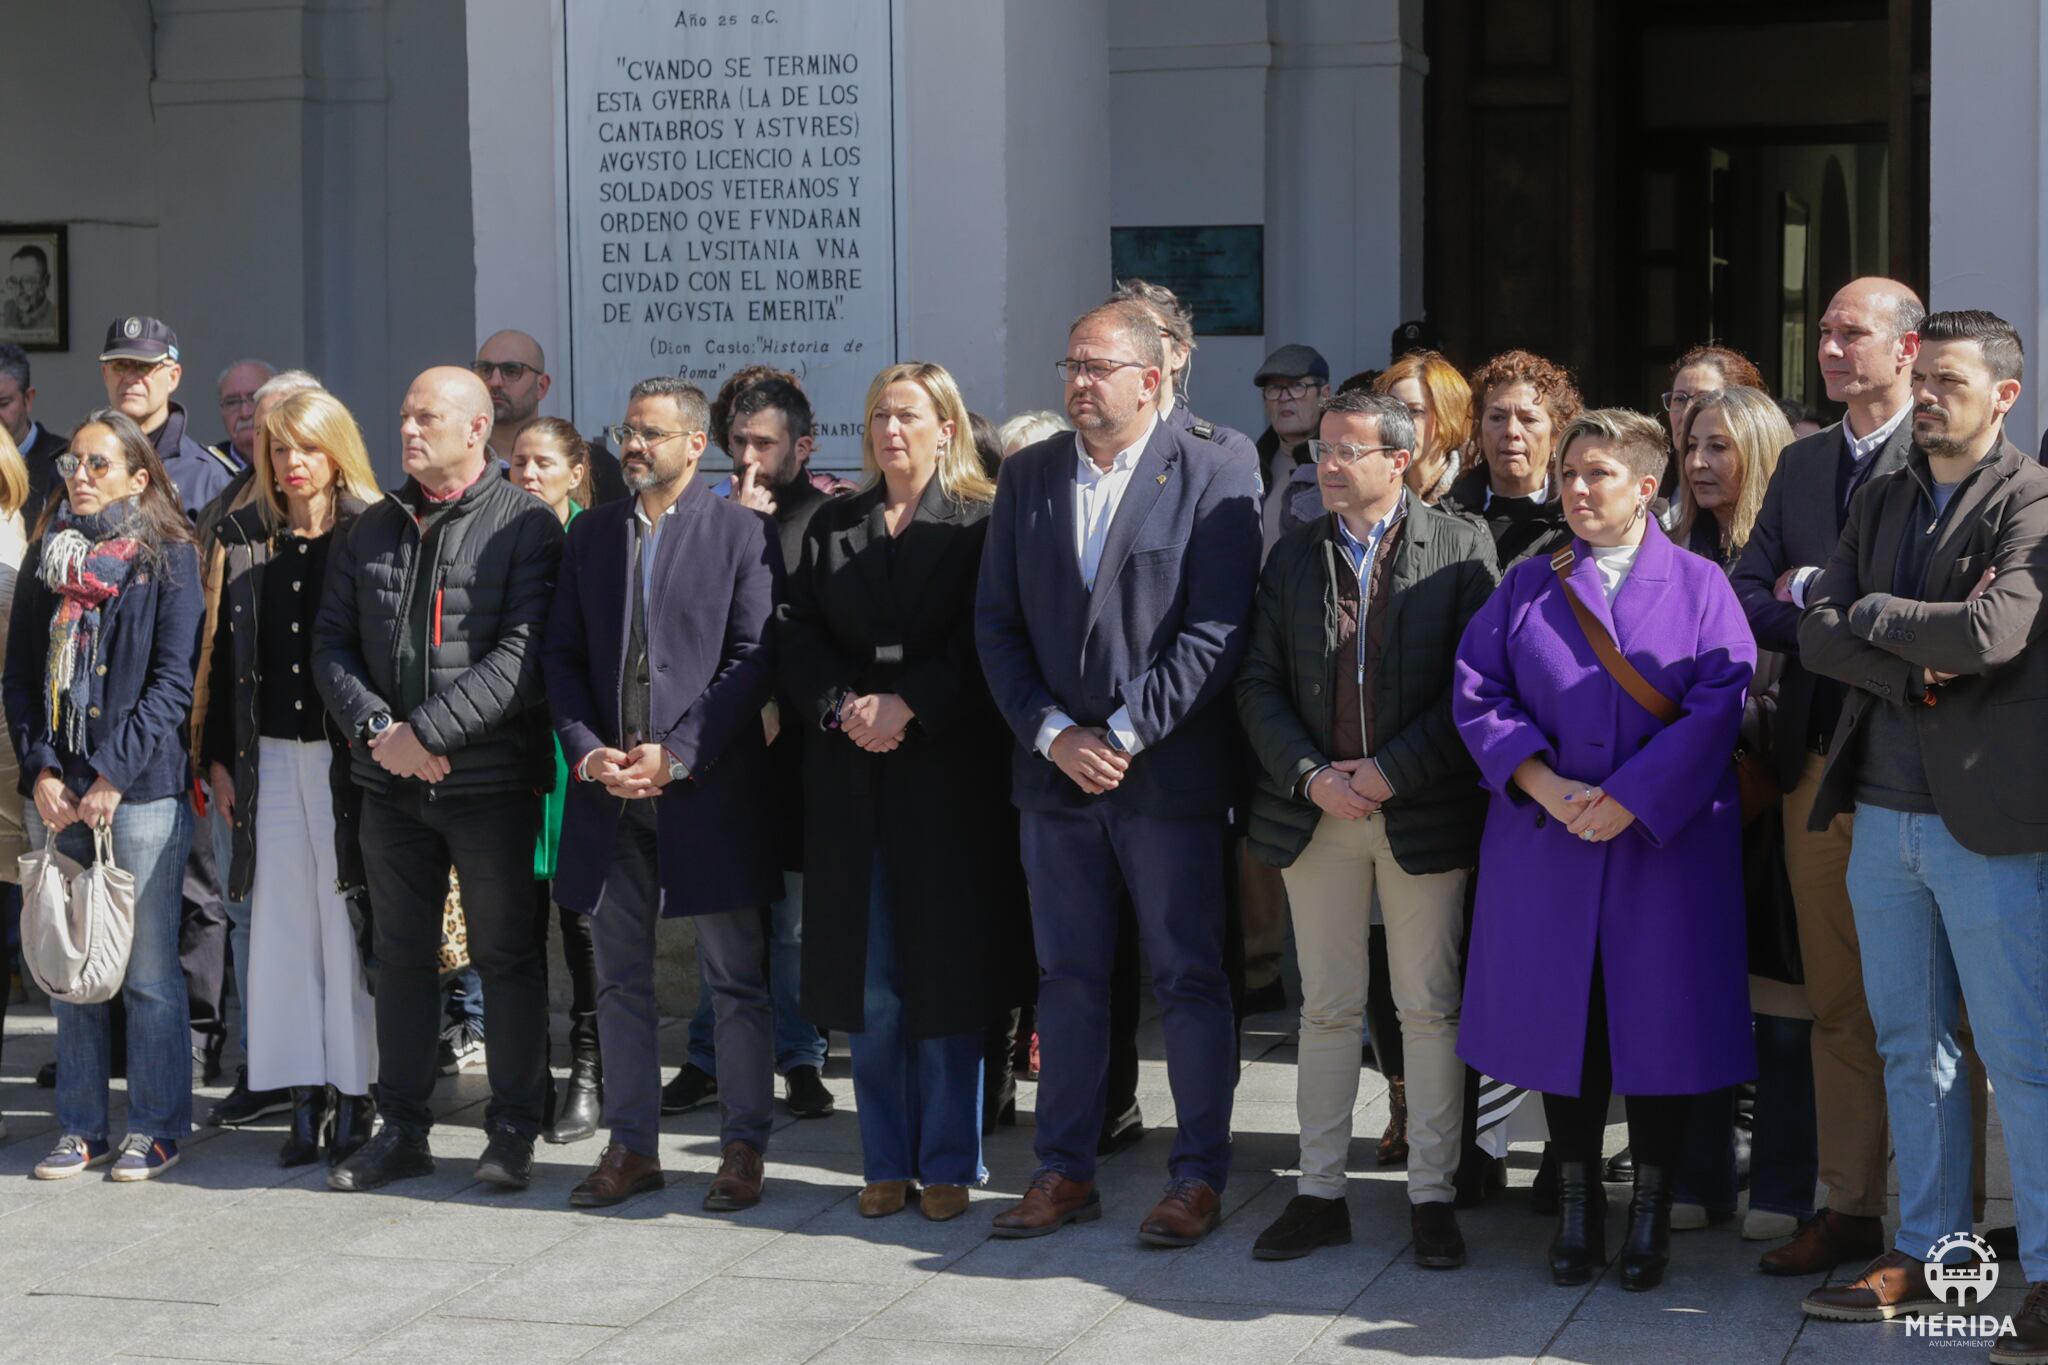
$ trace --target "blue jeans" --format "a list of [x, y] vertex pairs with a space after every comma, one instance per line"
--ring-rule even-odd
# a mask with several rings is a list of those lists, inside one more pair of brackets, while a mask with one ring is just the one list
[[[187, 989], [179, 957], [182, 879], [191, 839], [191, 810], [182, 796], [119, 805], [112, 821], [115, 862], [135, 877], [135, 919], [133, 943], [122, 988], [127, 1014], [128, 1133], [179, 1141], [190, 1132], [192, 1116], [192, 1063]], [[51, 1002], [57, 1025], [57, 1112], [64, 1133], [96, 1140], [109, 1139], [110, 1004], [80, 1005]], [[93, 831], [81, 820], [55, 836], [57, 849], [84, 867], [95, 862]], [[30, 847], [41, 847], [46, 833], [32, 802], [27, 802], [24, 822]]]
[[249, 957], [251, 917], [250, 905], [247, 899], [236, 900], [227, 892], [232, 878], [233, 852], [232, 826], [218, 806], [210, 803], [203, 836], [211, 838], [222, 891], [223, 910], [229, 924], [228, 934], [230, 959], [234, 983], [234, 998], [230, 1019], [233, 1036], [240, 1041], [246, 1054], [248, 1043], [246, 1023], [247, 973]]
[[1960, 846], [1938, 815], [1905, 813], [1859, 805], [1847, 878], [1860, 944], [1866, 992], [1882, 1060], [1900, 1190], [1899, 1250], [1922, 1260], [1940, 1237], [1972, 1229], [1972, 1108], [1957, 1035], [1963, 1005], [2000, 1108], [2012, 1172], [2022, 1268], [2028, 1281], [2048, 1280], [2048, 1013], [2048, 854], [1985, 856]]
[[[828, 1050], [817, 1028], [804, 1019], [800, 1007], [803, 880], [801, 873], [784, 872], [785, 895], [770, 911], [769, 983], [774, 1014], [775, 1070], [783, 1075], [800, 1066], [822, 1067]], [[716, 1075], [712, 998], [700, 960], [698, 968], [698, 1006], [689, 1023], [687, 1061], [709, 1074]]]
[[445, 984], [445, 1020], [448, 1025], [470, 1022], [482, 1028], [485, 1014], [483, 989], [479, 973], [472, 965], [452, 974]]
[[932, 1039], [912, 1039], [903, 1028], [904, 1000], [885, 871], [878, 856], [872, 882], [864, 976], [863, 1031], [849, 1035], [865, 1181], [916, 1180], [926, 1185], [978, 1186], [988, 1178], [981, 1157], [983, 1039], [980, 1031]]
[[[1804, 1221], [1812, 1216], [1818, 1164], [1809, 1021], [1756, 1013], [1754, 1020], [1759, 1072], [1751, 1152], [1750, 1208], [1788, 1215]], [[1675, 1202], [1699, 1204], [1711, 1214], [1733, 1214], [1739, 1185], [1734, 1135], [1736, 1090], [1732, 1087], [1692, 1097], [1681, 1156], [1674, 1180]]]

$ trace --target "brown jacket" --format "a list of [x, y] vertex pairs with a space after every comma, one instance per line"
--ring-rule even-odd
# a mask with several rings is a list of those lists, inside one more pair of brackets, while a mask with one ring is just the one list
[[[1948, 831], [1967, 849], [1988, 856], [2048, 852], [2048, 770], [2039, 759], [2048, 731], [2048, 649], [2037, 646], [2048, 620], [2048, 471], [2008, 441], [1957, 490], [1929, 562], [1924, 602], [1890, 593], [1903, 536], [1924, 533], [1922, 506], [1930, 488], [1927, 457], [1916, 445], [1902, 468], [1868, 483], [1855, 497], [1833, 558], [1811, 590], [1799, 633], [1802, 663], [1810, 671], [1850, 687], [1811, 817], [1815, 830], [1852, 806], [1869, 718], [1878, 705], [1906, 705], [1918, 727], [1929, 791]], [[1928, 669], [1957, 677], [1930, 690], [1923, 681]], [[1971, 599], [1987, 568], [1998, 571], [1986, 591]]]

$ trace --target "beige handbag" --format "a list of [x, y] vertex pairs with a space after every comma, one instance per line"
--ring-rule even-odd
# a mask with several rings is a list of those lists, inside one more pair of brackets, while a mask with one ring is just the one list
[[121, 989], [134, 940], [135, 876], [115, 865], [111, 831], [105, 825], [94, 830], [96, 856], [93, 866], [83, 868], [56, 849], [54, 836], [46, 833], [43, 848], [19, 857], [23, 900], [21, 927], [21, 954], [34, 980], [51, 998], [79, 1006], [111, 1000]]

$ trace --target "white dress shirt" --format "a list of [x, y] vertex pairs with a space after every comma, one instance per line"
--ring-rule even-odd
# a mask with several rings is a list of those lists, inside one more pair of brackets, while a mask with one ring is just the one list
[[[1076, 473], [1074, 491], [1075, 551], [1084, 587], [1092, 592], [1111, 527], [1134, 470], [1158, 423], [1155, 411], [1136, 442], [1118, 451], [1106, 469], [1095, 463], [1077, 431], [1075, 438]], [[1132, 726], [1127, 706], [1119, 706], [1107, 721], [1107, 727], [1127, 753], [1136, 755], [1143, 746]], [[1049, 758], [1053, 740], [1076, 723], [1064, 710], [1055, 710], [1041, 726], [1034, 748]]]

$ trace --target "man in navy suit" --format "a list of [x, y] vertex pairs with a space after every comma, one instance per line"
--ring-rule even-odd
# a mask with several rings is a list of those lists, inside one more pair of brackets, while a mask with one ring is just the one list
[[633, 386], [624, 422], [610, 430], [632, 498], [586, 511], [570, 527], [542, 660], [556, 731], [571, 770], [554, 896], [569, 911], [592, 914], [598, 1024], [606, 1068], [604, 1117], [612, 1138], [596, 1167], [570, 1194], [574, 1206], [600, 1208], [664, 1184], [657, 1151], [660, 1094], [652, 965], [658, 918], [694, 915], [698, 951], [714, 1001], [722, 1161], [703, 1206], [716, 1212], [747, 1208], [759, 1200], [773, 1093], [772, 1016], [767, 984], [764, 908], [783, 893], [761, 709], [771, 694], [770, 624], [784, 566], [774, 527], [766, 516], [720, 498], [694, 477], [706, 443], [707, 405], [703, 393], [679, 379], [661, 376]]
[[1019, 741], [1013, 774], [1041, 973], [1038, 1013], [1042, 1061], [1036, 1146], [1040, 1169], [1023, 1201], [995, 1219], [996, 1236], [1034, 1237], [1101, 1213], [1093, 1175], [1105, 1101], [1109, 983], [1121, 890], [1128, 885], [1163, 1011], [1168, 1067], [1179, 1123], [1166, 1194], [1139, 1228], [1145, 1243], [1190, 1246], [1214, 1227], [1226, 1174], [1236, 1041], [1223, 962], [1225, 821], [1237, 772], [1230, 695], [1258, 570], [1260, 532], [1255, 469], [1223, 448], [1160, 422], [1156, 404], [1164, 360], [1156, 322], [1140, 303], [1117, 300], [1075, 322], [1060, 369], [1074, 428], [1016, 454], [1003, 465], [979, 583], [976, 642], [993, 695]]

